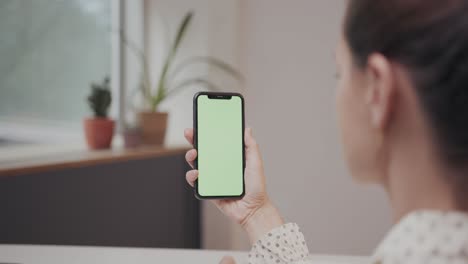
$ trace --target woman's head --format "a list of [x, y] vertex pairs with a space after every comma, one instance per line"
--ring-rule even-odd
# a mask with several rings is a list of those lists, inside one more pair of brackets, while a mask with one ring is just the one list
[[341, 76], [337, 98], [346, 153], [353, 175], [363, 178], [382, 181], [385, 176], [375, 172], [384, 171], [389, 164], [388, 158], [396, 140], [400, 143], [405, 142], [405, 137], [409, 140], [418, 141], [415, 131], [423, 137], [430, 138], [431, 146], [439, 161], [455, 173], [447, 180], [459, 189], [457, 193], [468, 192], [468, 0], [350, 0], [344, 24], [344, 36], [338, 49], [338, 58]]

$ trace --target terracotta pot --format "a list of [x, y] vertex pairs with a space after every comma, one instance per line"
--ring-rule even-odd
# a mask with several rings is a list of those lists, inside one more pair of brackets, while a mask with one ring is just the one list
[[139, 119], [141, 130], [142, 142], [147, 145], [162, 146], [164, 143], [166, 132], [167, 127], [168, 113], [164, 112], [139, 112]]
[[89, 118], [84, 120], [84, 129], [87, 143], [90, 149], [96, 150], [99, 149], [106, 149], [110, 148], [112, 141], [114, 132], [115, 122], [112, 120], [105, 118]]

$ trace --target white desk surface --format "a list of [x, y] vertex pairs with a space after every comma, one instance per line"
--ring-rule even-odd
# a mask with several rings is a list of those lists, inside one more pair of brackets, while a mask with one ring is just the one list
[[[86, 264], [155, 264], [159, 263], [190, 264], [196, 264], [200, 263], [207, 264], [218, 264], [221, 258], [227, 254], [236, 258], [237, 264], [243, 264], [247, 263], [246, 259], [247, 253], [245, 252], [204, 250], [166, 249], [126, 248], [102, 247], [62, 246], [38, 246], [0, 245], [0, 264], [8, 263], [11, 264]], [[359, 264], [366, 263], [366, 258], [354, 257], [311, 256], [312, 263], [321, 264]]]

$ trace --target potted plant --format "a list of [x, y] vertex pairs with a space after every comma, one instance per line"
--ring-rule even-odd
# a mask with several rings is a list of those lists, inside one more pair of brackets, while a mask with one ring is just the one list
[[141, 132], [139, 127], [134, 125], [126, 125], [128, 124], [124, 125], [123, 131], [124, 147], [128, 149], [137, 148], [141, 143]]
[[202, 77], [198, 77], [175, 81], [178, 75], [188, 67], [195, 64], [204, 63], [217, 69], [233, 77], [240, 82], [243, 80], [242, 75], [235, 69], [227, 63], [219, 59], [207, 56], [199, 56], [188, 58], [177, 65], [173, 65], [176, 55], [193, 17], [193, 12], [188, 12], [184, 17], [179, 26], [174, 39], [163, 62], [163, 66], [156, 86], [151, 85], [149, 65], [145, 53], [134, 43], [125, 38], [124, 34], [120, 31], [121, 41], [141, 60], [142, 75], [141, 84], [139, 88], [144, 102], [144, 108], [138, 115], [142, 138], [143, 143], [153, 145], [163, 145], [166, 132], [168, 117], [168, 113], [160, 111], [159, 106], [163, 101], [184, 89], [193, 86], [201, 86], [210, 90], [220, 90], [217, 85], [207, 79]]
[[91, 94], [87, 97], [87, 101], [94, 114], [94, 117], [84, 119], [84, 129], [87, 143], [90, 149], [96, 150], [97, 149], [106, 149], [110, 148], [114, 132], [115, 122], [108, 118], [108, 111], [111, 103], [110, 78], [105, 78], [102, 83], [98, 84], [94, 83], [91, 84]]

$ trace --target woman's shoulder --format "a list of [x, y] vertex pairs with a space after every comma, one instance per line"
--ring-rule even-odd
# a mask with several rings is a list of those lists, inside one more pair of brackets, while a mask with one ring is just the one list
[[468, 214], [462, 212], [450, 211], [428, 211], [415, 211], [402, 218], [400, 222], [393, 227], [375, 251], [374, 259], [377, 263], [379, 261], [384, 263], [393, 260], [397, 260], [401, 263], [426, 263], [428, 259], [439, 259], [444, 263], [457, 259], [466, 261], [460, 263], [468, 263]]

